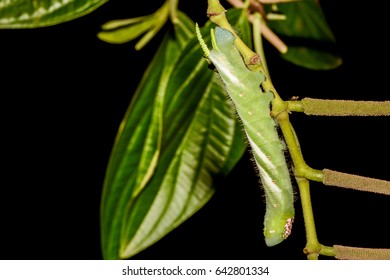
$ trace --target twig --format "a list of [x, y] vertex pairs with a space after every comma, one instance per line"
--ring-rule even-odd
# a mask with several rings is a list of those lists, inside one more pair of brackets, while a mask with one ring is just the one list
[[[281, 53], [286, 53], [288, 49], [287, 45], [269, 28], [266, 24], [262, 21], [260, 26], [262, 35], [263, 35], [266, 40], [272, 45]], [[244, 7], [244, 3], [242, 1], [238, 0], [227, 0], [231, 5], [237, 8], [242, 8]], [[248, 15], [248, 20], [252, 23], [254, 20], [254, 16], [251, 14]], [[262, 10], [256, 9], [257, 12], [262, 13]]]

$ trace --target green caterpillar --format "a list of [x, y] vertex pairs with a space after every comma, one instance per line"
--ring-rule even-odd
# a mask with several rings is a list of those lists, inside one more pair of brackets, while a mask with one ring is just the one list
[[271, 246], [277, 245], [290, 235], [294, 218], [294, 199], [290, 176], [284, 153], [284, 146], [277, 133], [275, 120], [270, 116], [270, 103], [274, 96], [271, 91], [265, 92], [261, 85], [266, 77], [262, 72], [253, 72], [247, 68], [241, 55], [234, 45], [235, 36], [228, 30], [218, 27], [211, 31], [213, 49], [209, 51], [202, 37], [198, 26], [196, 26], [197, 37], [205, 55], [215, 67], [225, 85], [227, 93], [234, 106], [238, 116], [242, 123], [247, 139], [252, 151], [265, 193], [266, 201], [266, 212], [264, 222], [264, 233], [266, 245]]

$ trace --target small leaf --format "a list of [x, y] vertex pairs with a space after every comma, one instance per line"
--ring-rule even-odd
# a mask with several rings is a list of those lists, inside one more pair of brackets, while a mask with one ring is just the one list
[[[286, 20], [272, 20], [268, 21], [269, 27], [282, 38], [282, 39], [288, 46], [288, 51], [282, 55], [283, 58], [297, 65], [311, 69], [324, 70], [336, 68], [342, 64], [342, 60], [337, 50], [334, 36], [328, 25], [325, 17], [319, 4], [315, 1], [299, 1], [297, 2], [285, 3], [277, 5], [279, 12], [286, 16]], [[267, 11], [270, 11], [270, 6], [267, 6]]]
[[11, 0], [7, 1], [0, 1], [0, 28], [34, 28], [54, 25], [72, 20], [85, 15], [93, 11], [108, 1], [109, 0], [69, 0], [65, 1], [57, 0], [53, 0], [49, 1], [45, 0]]
[[135, 46], [135, 49], [138, 50], [142, 49], [158, 32], [166, 22], [169, 16], [169, 1], [166, 1], [158, 10], [151, 15], [127, 19], [118, 20], [110, 21], [106, 23], [102, 26], [103, 31], [99, 32], [97, 36], [103, 41], [114, 44], [120, 44], [128, 42], [138, 37], [143, 34], [145, 35], [139, 40]]
[[102, 25], [101, 28], [104, 30], [110, 30], [119, 28], [125, 26], [135, 23], [141, 22], [149, 19], [151, 17], [149, 16], [142, 16], [140, 17], [125, 19], [112, 20]]
[[154, 20], [149, 17], [141, 22], [137, 22], [127, 26], [121, 26], [120, 28], [113, 30], [107, 30], [99, 32], [97, 35], [99, 39], [108, 43], [115, 44], [122, 44], [130, 41], [137, 38], [144, 33], [150, 29], [154, 26]]

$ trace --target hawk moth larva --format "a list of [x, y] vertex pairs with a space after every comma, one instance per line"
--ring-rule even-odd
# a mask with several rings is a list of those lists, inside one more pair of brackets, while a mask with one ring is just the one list
[[246, 66], [240, 53], [234, 45], [235, 36], [229, 31], [217, 26], [211, 33], [213, 49], [209, 51], [202, 37], [198, 26], [196, 26], [197, 37], [206, 56], [215, 67], [225, 86], [228, 95], [240, 119], [254, 158], [265, 193], [266, 201], [266, 212], [264, 220], [264, 235], [267, 246], [277, 245], [290, 235], [294, 216], [294, 198], [290, 175], [284, 154], [284, 146], [277, 133], [275, 120], [270, 115], [270, 104], [274, 96], [271, 91], [265, 92], [261, 84], [266, 78], [262, 72], [253, 72]]

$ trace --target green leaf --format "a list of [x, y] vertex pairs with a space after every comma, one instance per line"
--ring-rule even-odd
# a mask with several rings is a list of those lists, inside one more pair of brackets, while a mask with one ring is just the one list
[[[338, 52], [334, 36], [327, 23], [326, 19], [320, 6], [316, 1], [299, 1], [288, 3], [278, 4], [278, 13], [282, 13], [286, 16], [286, 20], [272, 20], [268, 21], [269, 27], [277, 34], [281, 37], [288, 46], [288, 51], [282, 55], [283, 58], [297, 65], [311, 69], [320, 70], [334, 69], [342, 64], [342, 60]], [[271, 12], [269, 5], [266, 11]]]
[[97, 34], [99, 39], [108, 43], [115, 44], [122, 44], [130, 41], [138, 37], [150, 29], [154, 26], [154, 22], [152, 18], [148, 16], [148, 18], [141, 21], [132, 23], [128, 25], [114, 30], [102, 31]]
[[109, 21], [102, 26], [103, 31], [99, 32], [97, 36], [103, 41], [114, 44], [120, 44], [128, 42], [136, 38], [145, 33], [146, 33], [136, 45], [135, 48], [139, 50], [147, 43], [152, 39], [155, 34], [159, 31], [166, 22], [169, 16], [169, 3], [167, 0], [157, 11], [152, 14], [145, 16], [127, 19]]
[[[209, 201], [216, 189], [216, 179], [229, 173], [243, 154], [245, 147], [241, 130], [216, 74], [209, 70], [194, 34], [194, 23], [179, 12], [179, 23], [175, 34], [168, 33], [147, 70], [122, 122], [107, 170], [102, 199], [101, 210], [102, 246], [104, 259], [119, 259], [130, 258], [159, 240], [195, 213]], [[202, 30], [205, 35], [209, 33], [212, 24], [208, 24]], [[241, 13], [236, 10], [231, 13], [231, 18], [237, 19]]]
[[109, 0], [53, 0], [49, 1], [45, 0], [2, 0], [0, 3], [0, 28], [34, 28], [54, 25], [75, 19], [85, 15], [93, 11]]
[[[167, 34], [161, 44], [156, 54], [145, 73], [136, 93], [120, 126], [107, 169], [104, 185], [101, 208], [101, 224], [102, 246], [104, 258], [109, 259], [115, 259], [119, 258], [119, 245], [121, 242], [121, 229], [127, 222], [125, 219], [125, 212], [134, 197], [133, 193], [140, 192], [143, 188], [134, 182], [142, 180], [144, 188], [153, 173], [157, 163], [153, 162], [154, 155], [158, 156], [160, 152], [161, 124], [158, 119], [153, 119], [153, 113], [156, 116], [161, 108], [157, 94], [161, 87], [164, 92], [164, 80], [163, 73], [172, 70], [173, 63], [169, 61], [175, 58], [171, 55], [176, 51], [180, 51], [180, 45], [176, 42], [171, 34]], [[148, 161], [153, 164], [148, 175], [144, 173], [148, 170], [147, 165]], [[146, 155], [152, 155], [148, 160]], [[153, 104], [159, 106], [154, 109]]]

